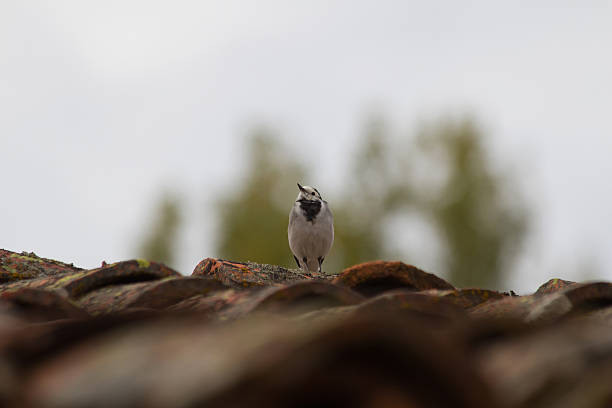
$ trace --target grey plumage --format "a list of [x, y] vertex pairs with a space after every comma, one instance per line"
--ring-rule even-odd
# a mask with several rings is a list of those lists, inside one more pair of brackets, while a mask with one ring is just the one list
[[299, 267], [305, 271], [321, 271], [321, 266], [331, 247], [334, 239], [333, 216], [326, 202], [315, 188], [308, 186], [301, 186], [298, 182], [299, 193], [289, 215], [288, 237], [289, 245]]

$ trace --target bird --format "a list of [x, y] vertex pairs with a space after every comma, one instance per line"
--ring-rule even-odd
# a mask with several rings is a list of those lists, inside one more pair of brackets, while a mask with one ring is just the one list
[[288, 234], [289, 247], [299, 268], [306, 272], [321, 272], [322, 263], [332, 247], [334, 236], [333, 215], [327, 203], [316, 188], [309, 186], [303, 186], [298, 183], [299, 193], [289, 215]]

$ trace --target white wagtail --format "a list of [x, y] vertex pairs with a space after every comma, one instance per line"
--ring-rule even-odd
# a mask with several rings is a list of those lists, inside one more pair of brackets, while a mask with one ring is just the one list
[[305, 271], [316, 271], [321, 272], [321, 266], [333, 243], [334, 238], [333, 217], [326, 201], [323, 200], [317, 189], [309, 186], [301, 186], [298, 182], [299, 193], [289, 216], [288, 235], [289, 245], [298, 266]]

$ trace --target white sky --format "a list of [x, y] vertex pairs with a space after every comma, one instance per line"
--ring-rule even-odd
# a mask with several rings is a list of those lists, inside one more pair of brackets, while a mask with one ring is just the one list
[[[0, 247], [16, 251], [26, 250], [88, 268], [135, 256], [135, 242], [141, 235], [160, 187], [169, 186], [189, 200], [189, 228], [182, 240], [181, 272], [188, 274], [202, 257], [213, 256], [213, 242], [200, 227], [215, 225], [203, 207], [235, 182], [240, 172], [243, 135], [250, 124], [262, 122], [276, 126], [299, 158], [313, 170], [314, 184], [332, 200], [344, 171], [348, 152], [367, 112], [374, 107], [386, 114], [394, 128], [408, 132], [419, 119], [458, 112], [473, 112], [491, 135], [497, 159], [515, 164], [536, 214], [533, 239], [508, 287], [529, 292], [550, 277], [612, 279], [612, 192], [610, 187], [612, 140], [612, 1], [491, 2], [323, 1], [296, 2], [278, 1], [39, 1], [5, 0], [0, 3], [0, 170], [3, 178], [0, 196]], [[428, 270], [425, 259], [403, 259]]]

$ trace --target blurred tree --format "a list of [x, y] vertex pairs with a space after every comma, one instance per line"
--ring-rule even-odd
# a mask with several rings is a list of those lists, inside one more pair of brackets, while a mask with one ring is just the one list
[[304, 172], [284, 150], [270, 131], [262, 128], [253, 132], [248, 141], [247, 158], [245, 177], [239, 187], [233, 194], [217, 203], [217, 209], [220, 216], [217, 237], [217, 254], [223, 258], [289, 266], [295, 263], [288, 246], [287, 235], [288, 216], [292, 200], [297, 194], [296, 182], [303, 180]]
[[[399, 142], [391, 140], [381, 117], [368, 121], [365, 132], [357, 144], [349, 180], [342, 184], [347, 188], [342, 197], [337, 197], [330, 203], [335, 219], [335, 243], [325, 265], [325, 271], [336, 272], [355, 263], [386, 257], [390, 253], [385, 237], [387, 227], [409, 212], [425, 220], [437, 230], [441, 241], [441, 257], [447, 275], [452, 283], [459, 286], [497, 287], [510, 266], [512, 257], [525, 235], [528, 217], [519, 195], [512, 191], [512, 180], [497, 173], [486, 152], [483, 135], [470, 120], [441, 122], [423, 127], [409, 146], [402, 146]], [[304, 171], [267, 130], [261, 130], [254, 133], [249, 142], [246, 176], [234, 194], [218, 203], [219, 214], [218, 255], [231, 259], [248, 260], [289, 266], [294, 264], [288, 245], [286, 233], [290, 203], [297, 193], [294, 182], [304, 180]]]
[[384, 122], [381, 117], [372, 117], [366, 122], [365, 131], [356, 149], [350, 171], [350, 179], [343, 183], [346, 189], [343, 199], [330, 203], [334, 213], [335, 225], [335, 241], [329, 257], [327, 270], [338, 271], [345, 267], [365, 261], [382, 258], [385, 254], [383, 239], [383, 220], [387, 214], [388, 205], [386, 199], [390, 185], [390, 164], [388, 160], [389, 152], [387, 133]]
[[181, 221], [180, 208], [179, 200], [176, 195], [165, 193], [160, 199], [153, 218], [155, 221], [150, 225], [150, 229], [140, 248], [140, 252], [143, 258], [153, 261], [160, 262], [171, 266], [175, 260], [175, 246]]
[[[399, 185], [399, 190], [409, 191], [411, 199], [407, 202], [414, 207], [436, 227], [443, 242], [445, 268], [452, 284], [462, 287], [476, 286], [489, 287], [499, 287], [504, 274], [508, 272], [517, 251], [526, 234], [528, 222], [528, 214], [519, 193], [515, 190], [509, 174], [501, 175], [494, 168], [485, 150], [484, 137], [470, 119], [459, 121], [443, 121], [423, 128], [417, 137], [413, 157], [421, 166], [421, 180], [414, 180], [409, 184]], [[402, 196], [396, 191], [393, 195]]]

